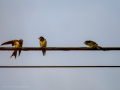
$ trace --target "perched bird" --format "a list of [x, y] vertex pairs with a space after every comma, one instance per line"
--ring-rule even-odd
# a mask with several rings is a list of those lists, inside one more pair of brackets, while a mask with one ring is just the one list
[[[47, 42], [45, 38], [41, 36], [42, 37], [37, 38], [40, 40], [40, 46], [42, 47], [46, 47], [47, 46]], [[42, 50], [43, 54], [43, 57], [45, 55], [46, 51], [47, 50]]]
[[[90, 47], [96, 48], [100, 50], [103, 50], [103, 48], [99, 46], [98, 45], [96, 42], [89, 40], [87, 41], [85, 41], [84, 44], [88, 45]], [[104, 49], [104, 51], [105, 51], [105, 50]]]
[[[22, 47], [23, 43], [23, 40], [21, 39], [19, 40], [14, 40], [8, 41], [2, 44], [0, 45], [3, 46], [1, 45], [12, 44], [13, 47], [15, 44], [15, 47]], [[15, 58], [16, 60], [17, 50], [14, 50], [14, 51], [10, 58], [13, 56], [15, 56]], [[21, 50], [19, 50], [19, 55], [20, 57]]]

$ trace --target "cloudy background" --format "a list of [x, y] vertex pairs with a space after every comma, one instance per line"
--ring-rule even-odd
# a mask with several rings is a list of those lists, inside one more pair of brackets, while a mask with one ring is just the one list
[[[119, 47], [120, 45], [120, 1], [118, 0], [0, 0], [0, 44], [7, 41], [15, 39], [24, 39], [23, 47], [40, 47], [38, 37], [43, 36], [47, 41], [47, 47], [86, 47], [83, 42], [86, 40], [92, 40], [96, 42], [101, 46], [106, 47]], [[0, 90], [120, 90], [120, 68], [0, 68]], [[47, 65], [51, 66], [58, 65], [70, 65], [68, 66], [77, 65], [120, 65], [120, 51], [104, 51], [106, 52], [100, 51], [47, 51], [45, 56], [43, 56], [41, 51], [22, 51], [20, 57], [14, 58], [15, 57], [10, 57], [13, 51], [0, 51], [0, 66], [13, 66], [11, 65], [20, 66], [39, 66], [43, 65], [47, 66]], [[11, 47], [11, 45], [6, 45], [2, 47]]]

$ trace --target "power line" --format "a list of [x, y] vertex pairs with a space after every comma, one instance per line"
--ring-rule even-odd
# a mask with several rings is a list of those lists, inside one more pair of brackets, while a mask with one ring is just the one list
[[120, 66], [0, 66], [0, 68], [115, 68], [120, 67]]
[[[13, 47], [0, 47], [0, 50], [4, 50], [2, 51], [7, 50], [22, 50], [26, 51], [31, 50], [61, 50], [65, 51], [74, 50], [99, 50], [97, 48], [83, 47], [48, 47], [44, 48], [38, 47], [24, 47], [20, 48], [19, 46], [19, 48]], [[120, 47], [103, 47], [101, 48], [107, 51], [110, 50], [120, 50]]]

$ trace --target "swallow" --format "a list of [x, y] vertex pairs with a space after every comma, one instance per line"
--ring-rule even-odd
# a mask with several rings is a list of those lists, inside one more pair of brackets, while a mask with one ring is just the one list
[[[17, 47], [22, 47], [23, 43], [23, 40], [21, 39], [19, 40], [13, 40], [5, 42], [2, 44], [1, 43], [1, 47], [3, 45], [9, 44], [13, 44], [11, 45]], [[13, 56], [15, 56], [15, 58], [16, 60], [17, 50], [14, 50], [14, 51], [10, 58]], [[21, 50], [19, 50], [19, 55], [17, 56], [20, 56], [21, 52]]]
[[[103, 48], [99, 46], [98, 45], [96, 42], [89, 40], [87, 41], [86, 41], [83, 43], [90, 47], [100, 49], [98, 50], [103, 50]], [[105, 51], [105, 50], [104, 49], [104, 51]]]
[[[40, 46], [42, 47], [46, 47], [47, 46], [47, 42], [45, 38], [41, 36], [42, 37], [37, 38], [40, 40]], [[45, 55], [46, 51], [47, 50], [42, 50], [43, 56]]]

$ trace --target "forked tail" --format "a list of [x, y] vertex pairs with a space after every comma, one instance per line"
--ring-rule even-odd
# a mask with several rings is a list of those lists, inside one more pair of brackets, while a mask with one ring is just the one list
[[10, 58], [13, 56], [15, 56], [15, 58], [16, 60], [17, 50], [14, 50], [14, 51]]

